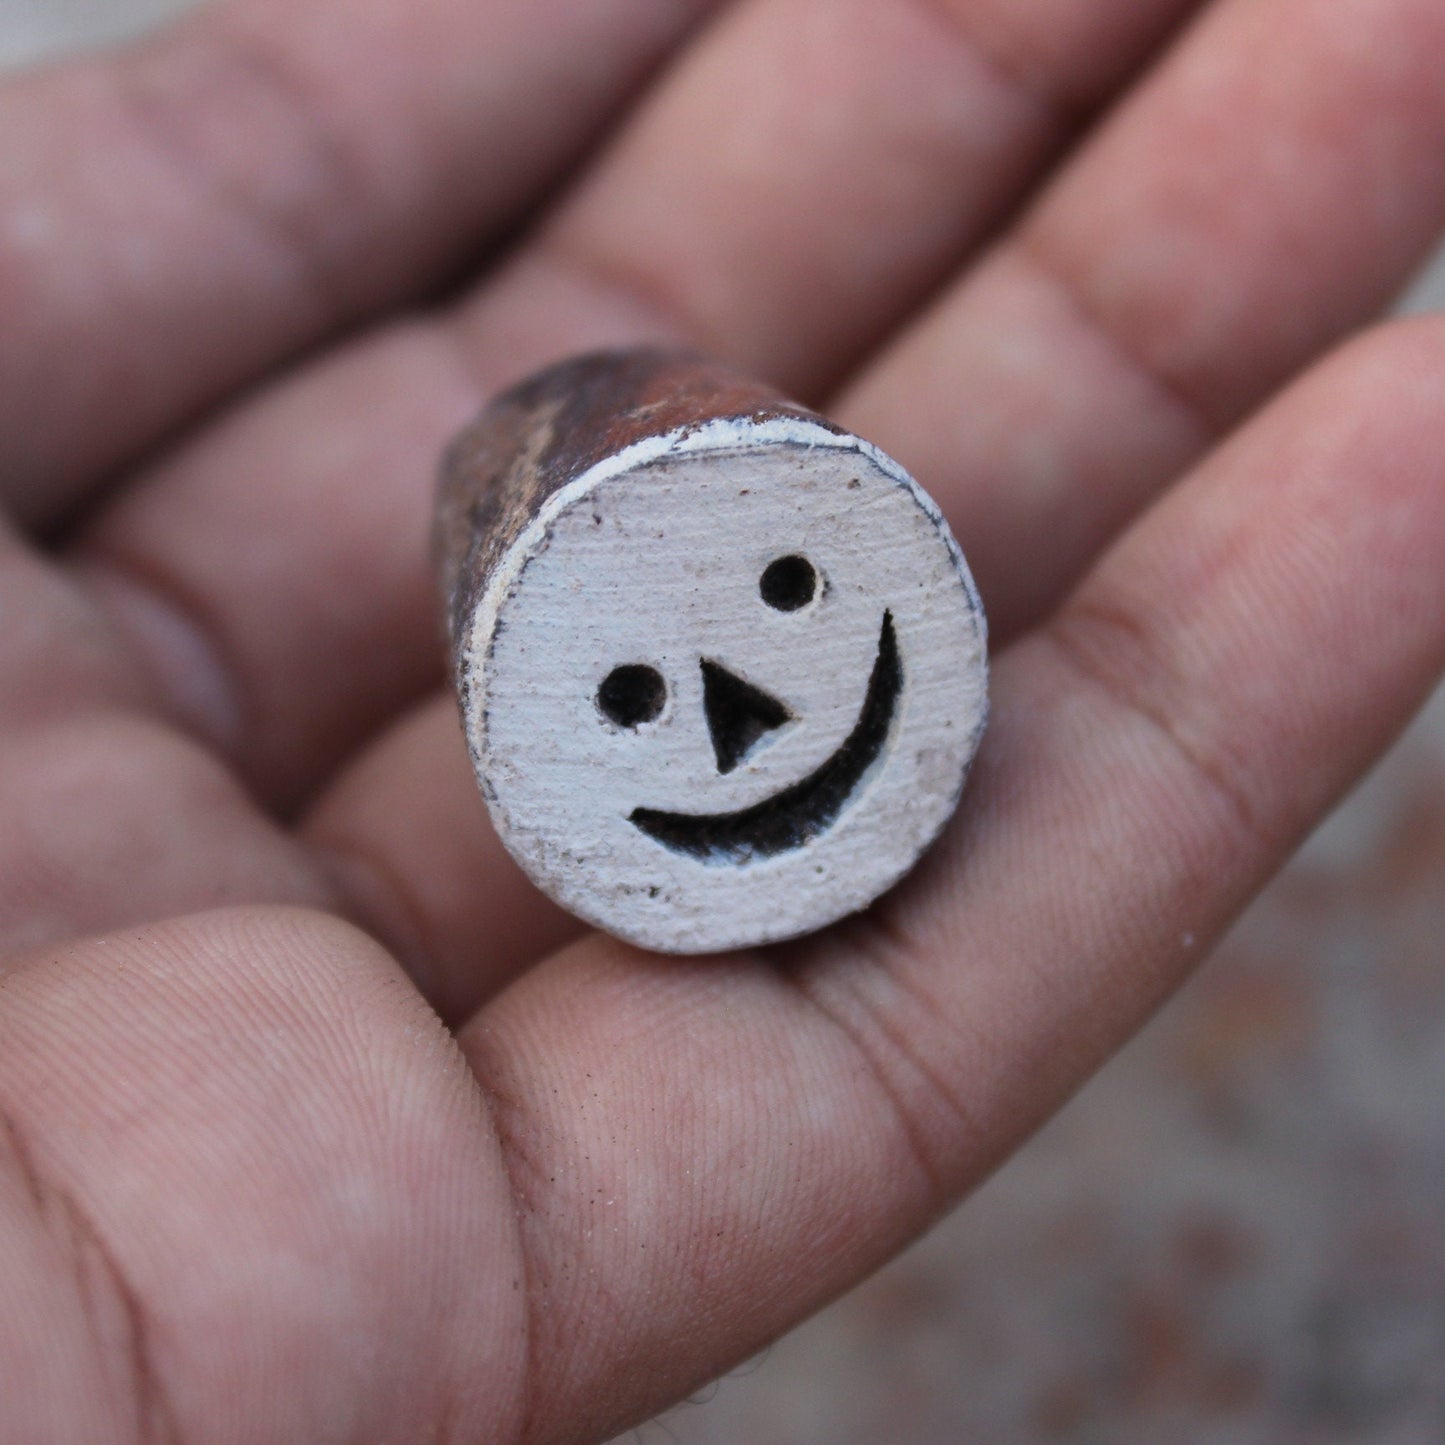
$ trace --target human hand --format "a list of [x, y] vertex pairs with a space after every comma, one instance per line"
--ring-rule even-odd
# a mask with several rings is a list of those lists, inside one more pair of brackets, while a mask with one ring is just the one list
[[[1445, 498], [1438, 484], [1445, 330], [1433, 319], [1376, 331], [1273, 394], [1390, 295], [1445, 216], [1445, 17], [1435, 0], [866, 4], [864, 0], [530, 4], [523, 0], [239, 0], [134, 53], [12, 82], [0, 96], [0, 488], [14, 521], [0, 565], [0, 1427], [0, 1439], [596, 1440], [686, 1394], [877, 1265], [992, 1168], [1149, 1014], [1344, 787], [1389, 743], [1445, 663]], [[762, 956], [670, 961], [588, 937], [535, 897], [489, 834], [442, 681], [425, 544], [436, 454], [495, 388], [563, 352], [643, 340], [690, 343], [751, 367], [897, 454], [944, 505], [982, 585], [997, 643], [993, 725], [956, 824], [914, 877], [863, 919]], [[625, 98], [707, 10], [727, 11], [615, 125]], [[1196, 11], [1197, 26], [1159, 59], [1165, 34]], [[1083, 148], [1057, 158], [1125, 90]]]

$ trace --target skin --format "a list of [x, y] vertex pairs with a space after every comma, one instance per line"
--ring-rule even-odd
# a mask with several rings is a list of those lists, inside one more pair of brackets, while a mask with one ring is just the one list
[[[1000, 1162], [1183, 981], [1221, 930], [1409, 718], [1445, 666], [1445, 323], [1433, 318], [1365, 330], [1445, 220], [1445, 13], [1436, 0], [744, 0], [233, 0], [134, 50], [9, 80], [0, 91], [0, 493], [10, 517], [0, 545], [0, 1430], [4, 1441], [596, 1441], [684, 1396], [877, 1267]], [[858, 428], [912, 467], [945, 508], [980, 579], [997, 643], [994, 720], [962, 812], [920, 871], [869, 915], [784, 950], [678, 963], [582, 935], [527, 888], [490, 836], [443, 686], [425, 544], [435, 455], [496, 387], [564, 352], [649, 339], [712, 349]]]

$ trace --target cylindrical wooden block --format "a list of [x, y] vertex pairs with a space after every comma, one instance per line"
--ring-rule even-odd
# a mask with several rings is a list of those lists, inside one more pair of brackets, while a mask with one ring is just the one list
[[496, 401], [453, 448], [445, 465], [437, 530], [441, 576], [463, 722], [475, 770], [500, 837], [535, 883], [565, 907], [606, 931], [661, 952], [698, 953], [794, 938], [866, 906], [911, 869], [953, 813], [987, 716], [984, 614], [962, 556], [937, 508], [902, 468], [866, 442], [719, 365], [666, 352], [589, 355], [550, 369]]

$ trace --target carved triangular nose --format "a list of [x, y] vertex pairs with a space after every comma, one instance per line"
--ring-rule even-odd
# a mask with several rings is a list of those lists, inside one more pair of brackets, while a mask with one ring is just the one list
[[765, 735], [793, 719], [785, 705], [770, 694], [743, 680], [718, 663], [703, 658], [701, 662], [704, 686], [704, 706], [719, 772], [725, 774], [734, 770]]

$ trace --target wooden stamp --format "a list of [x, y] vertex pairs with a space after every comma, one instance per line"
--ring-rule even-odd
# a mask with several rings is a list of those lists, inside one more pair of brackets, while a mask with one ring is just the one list
[[962, 556], [937, 508], [899, 466], [869, 444], [715, 363], [658, 351], [591, 355], [552, 368], [497, 400], [452, 449], [444, 469], [437, 546], [463, 722], [476, 773], [501, 839], [534, 881], [561, 905], [608, 932], [661, 952], [700, 953], [783, 940], [818, 929], [869, 904], [913, 867], [953, 813], [986, 720], [986, 639], [983, 612]]

